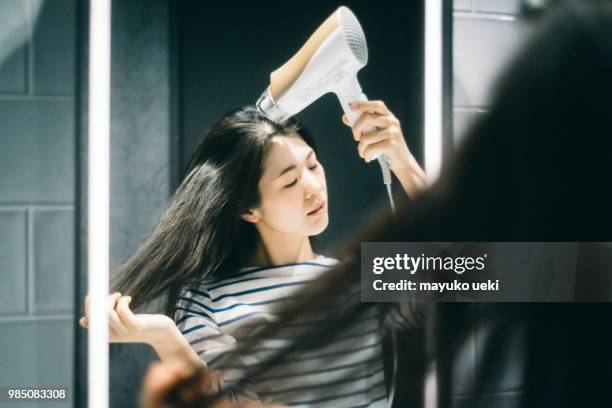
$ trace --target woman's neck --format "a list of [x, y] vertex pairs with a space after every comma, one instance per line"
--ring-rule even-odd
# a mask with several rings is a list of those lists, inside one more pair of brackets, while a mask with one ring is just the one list
[[291, 263], [304, 262], [313, 260], [315, 256], [308, 236], [299, 236], [267, 231], [263, 233], [259, 230], [259, 238], [255, 255], [252, 261], [254, 265], [278, 265]]

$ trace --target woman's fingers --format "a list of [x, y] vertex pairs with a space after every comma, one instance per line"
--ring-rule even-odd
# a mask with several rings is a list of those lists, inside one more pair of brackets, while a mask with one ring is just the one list
[[371, 101], [359, 102], [355, 102], [351, 104], [351, 110], [361, 113], [366, 112], [372, 112], [376, 113], [380, 115], [392, 115], [391, 111], [387, 108], [384, 102], [379, 100], [373, 100]]
[[89, 312], [90, 296], [89, 294], [85, 296], [84, 305], [84, 315], [79, 321], [79, 323], [82, 327], [87, 328], [88, 326]]
[[[116, 309], [122, 297], [120, 292], [116, 292], [108, 296], [107, 306], [110, 335], [115, 337], [127, 334], [128, 333], [128, 329], [124, 321], [120, 317]], [[79, 324], [83, 327], [88, 328], [90, 304], [90, 295], [87, 295], [84, 303], [85, 315], [79, 319]]]
[[129, 304], [132, 300], [131, 296], [124, 296], [119, 299], [117, 303], [116, 310], [117, 314], [125, 326], [129, 329], [135, 326], [136, 322], [136, 318], [135, 316], [129, 307]]
[[377, 158], [394, 148], [393, 145], [394, 141], [390, 138], [377, 142], [378, 143], [373, 143], [367, 146], [364, 151], [363, 157], [367, 163], [374, 159]]
[[[359, 141], [363, 133], [368, 131], [367, 128], [378, 128], [380, 129], [392, 126], [399, 126], [399, 122], [397, 119], [382, 101], [367, 101], [365, 102], [356, 102], [351, 105], [351, 109], [356, 113], [361, 114], [359, 118], [352, 126], [353, 136], [356, 141]], [[347, 115], [345, 113], [342, 117], [343, 123], [348, 126], [351, 126]]]
[[356, 141], [360, 141], [364, 134], [369, 132], [373, 128], [384, 129], [393, 126], [397, 126], [398, 122], [396, 118], [392, 116], [382, 116], [378, 114], [374, 113], [367, 112], [362, 114], [352, 127], [353, 136]]
[[88, 294], [85, 299], [84, 304], [84, 309], [85, 319], [88, 320], [89, 316], [89, 315], [90, 295]]
[[392, 137], [392, 133], [387, 129], [382, 129], [384, 130], [375, 131], [363, 134], [357, 146], [360, 157], [365, 158], [364, 154], [368, 146], [372, 144], [377, 143], [381, 141], [386, 140]]
[[342, 122], [347, 126], [351, 127], [351, 125], [349, 121], [348, 116], [345, 114], [343, 114], [342, 118]]
[[115, 309], [117, 305], [117, 301], [121, 298], [121, 293], [114, 293], [108, 297], [108, 302], [107, 307], [108, 313], [108, 317], [110, 328], [114, 330], [118, 335], [127, 334], [127, 329], [123, 323], [120, 319]]

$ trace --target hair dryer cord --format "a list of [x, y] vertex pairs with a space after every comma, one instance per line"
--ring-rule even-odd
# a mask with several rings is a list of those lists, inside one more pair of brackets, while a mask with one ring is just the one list
[[388, 157], [385, 155], [383, 155], [377, 159], [380, 165], [384, 184], [385, 184], [387, 191], [392, 212], [395, 214], [396, 210], [391, 187], [392, 180]]

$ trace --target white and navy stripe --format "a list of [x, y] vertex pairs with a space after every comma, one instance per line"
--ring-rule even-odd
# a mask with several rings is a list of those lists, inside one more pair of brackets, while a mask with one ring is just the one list
[[[278, 307], [298, 290], [316, 279], [338, 261], [320, 256], [315, 261], [244, 269], [230, 277], [222, 279], [210, 279], [195, 285], [187, 285], [181, 292], [174, 321], [196, 352], [208, 366], [220, 372], [227, 384], [237, 380], [244, 374], [246, 368], [259, 364], [272, 352], [284, 347], [308, 325], [317, 322], [304, 322], [289, 326], [274, 338], [262, 342], [255, 351], [247, 356], [233, 352], [237, 343], [252, 337], [259, 328], [277, 318]], [[386, 397], [381, 342], [382, 331], [380, 320], [371, 313], [362, 318], [328, 345], [317, 350], [289, 357], [259, 378], [251, 390], [257, 393], [260, 397], [298, 407], [386, 407]]]

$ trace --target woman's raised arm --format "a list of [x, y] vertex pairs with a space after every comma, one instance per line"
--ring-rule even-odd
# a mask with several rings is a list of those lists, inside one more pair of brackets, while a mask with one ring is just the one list
[[[354, 103], [350, 106], [352, 110], [362, 114], [352, 127], [353, 137], [358, 143], [357, 148], [359, 154], [367, 163], [384, 153], [389, 159], [390, 167], [405, 191], [411, 199], [416, 198], [420, 192], [426, 189], [427, 185], [425, 173], [409, 150], [402, 133], [400, 122], [381, 100]], [[344, 124], [350, 127], [348, 119], [345, 114], [342, 119]]]

